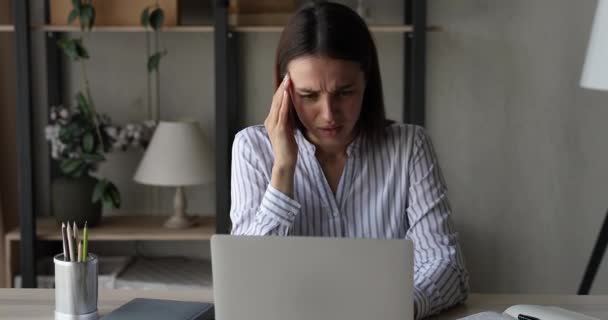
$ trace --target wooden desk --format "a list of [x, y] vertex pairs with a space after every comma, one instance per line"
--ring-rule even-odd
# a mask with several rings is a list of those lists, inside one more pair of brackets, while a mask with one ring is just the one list
[[[506, 295], [472, 294], [465, 305], [456, 307], [430, 319], [435, 320], [448, 320], [457, 319], [472, 314], [484, 311], [501, 311], [514, 304], [542, 304], [559, 306], [601, 319], [608, 319], [608, 296], [543, 295]], [[0, 289], [0, 319], [26, 319], [41, 320], [45, 319], [52, 320], [54, 315], [54, 289]], [[114, 290], [100, 290], [98, 307], [102, 316], [106, 314], [135, 297], [211, 302], [213, 301], [211, 290], [189, 291], [170, 291]]]
[[[215, 216], [193, 216], [195, 226], [185, 229], [169, 229], [162, 226], [168, 216], [142, 215], [120, 215], [103, 217], [99, 225], [89, 229], [89, 241], [198, 241], [209, 240], [215, 232]], [[18, 245], [21, 238], [19, 226], [5, 234], [6, 257], [5, 262], [5, 284], [11, 288], [14, 274], [18, 269], [19, 258], [18, 253]], [[36, 221], [36, 235], [38, 241], [61, 241], [60, 227], [53, 217], [39, 217]]]
[[[0, 319], [54, 320], [54, 289], [0, 289]], [[190, 290], [123, 290], [99, 290], [98, 308], [101, 316], [105, 315], [132, 299], [137, 297], [148, 298], [211, 302], [213, 299], [211, 290], [202, 290], [198, 291]]]

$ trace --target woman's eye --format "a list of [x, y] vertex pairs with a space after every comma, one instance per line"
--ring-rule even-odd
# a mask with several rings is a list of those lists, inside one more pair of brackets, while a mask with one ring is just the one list
[[340, 97], [341, 96], [350, 96], [353, 92], [353, 90], [344, 90], [346, 91], [341, 91], [338, 93]]
[[304, 95], [300, 95], [301, 98], [307, 100], [312, 100], [316, 99], [317, 95], [315, 94], [308, 94]]

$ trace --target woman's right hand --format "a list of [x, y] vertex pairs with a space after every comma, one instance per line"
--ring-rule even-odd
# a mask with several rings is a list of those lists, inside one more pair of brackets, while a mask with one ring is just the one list
[[274, 94], [271, 106], [270, 111], [264, 123], [266, 129], [270, 138], [274, 155], [274, 169], [294, 170], [296, 165], [298, 149], [297, 144], [295, 140], [294, 129], [291, 124], [289, 117], [290, 99], [289, 91], [290, 81], [289, 75], [286, 75]]
[[291, 124], [289, 117], [290, 108], [289, 103], [290, 97], [289, 92], [290, 80], [287, 74], [274, 94], [269, 114], [264, 123], [266, 129], [270, 138], [274, 156], [274, 160], [270, 185], [290, 197], [294, 199], [293, 188], [294, 178], [296, 162], [297, 162], [298, 148], [295, 140], [294, 129]]

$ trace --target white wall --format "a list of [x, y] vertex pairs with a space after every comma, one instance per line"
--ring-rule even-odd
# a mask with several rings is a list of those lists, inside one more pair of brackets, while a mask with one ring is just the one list
[[[427, 123], [449, 186], [456, 227], [460, 232], [474, 292], [530, 292], [575, 293], [608, 204], [608, 158], [605, 121], [608, 117], [608, 94], [580, 89], [578, 83], [596, 1], [538, 0], [428, 0], [429, 23], [441, 26], [444, 31], [431, 33], [428, 38]], [[174, 34], [163, 35], [170, 54], [162, 63], [163, 113], [167, 117], [188, 115], [198, 118], [213, 144], [214, 124], [213, 45], [212, 34]], [[144, 61], [143, 34], [95, 34], [88, 41], [92, 57], [90, 71], [96, 105], [118, 122], [142, 119], [145, 115], [144, 72], [139, 64]], [[240, 58], [246, 124], [261, 123], [265, 117], [272, 92], [271, 67], [278, 34], [243, 34], [238, 40], [244, 55]], [[139, 156], [136, 152], [113, 156], [103, 171], [117, 181], [125, 199], [123, 213], [162, 213], [170, 210], [171, 190], [154, 191], [130, 182]], [[380, 55], [387, 112], [390, 118], [400, 120], [402, 101], [402, 34], [375, 34]], [[402, 0], [373, 1], [374, 22], [400, 23]], [[212, 186], [189, 191], [191, 212], [206, 214], [215, 212], [214, 191]], [[150, 244], [139, 251], [162, 253], [188, 252], [182, 245]], [[594, 293], [608, 293], [608, 267], [600, 270]], [[66, 74], [69, 83], [76, 83], [77, 71], [68, 65]], [[104, 250], [136, 250], [121, 246], [109, 246]], [[65, 94], [69, 96], [76, 88], [71, 85]], [[197, 253], [207, 255], [204, 245]], [[39, 168], [44, 167], [44, 159], [39, 159]]]
[[[546, 292], [575, 293], [608, 204], [606, 193], [608, 185], [608, 154], [605, 143], [608, 132], [605, 121], [608, 117], [608, 94], [580, 89], [578, 83], [596, 1], [537, 0], [507, 1], [428, 1], [430, 22], [442, 26], [445, 31], [430, 34], [428, 46], [428, 124], [448, 182], [457, 226], [461, 233], [474, 291], [490, 292]], [[608, 293], [608, 267], [600, 270], [594, 293]]]

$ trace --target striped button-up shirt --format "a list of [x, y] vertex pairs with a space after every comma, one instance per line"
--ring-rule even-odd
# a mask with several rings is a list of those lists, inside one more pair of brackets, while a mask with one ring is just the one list
[[347, 160], [334, 195], [315, 155], [315, 146], [307, 140], [300, 131], [295, 130], [299, 153], [295, 171], [293, 199], [270, 185], [273, 162], [272, 146], [264, 126], [253, 126], [240, 131], [235, 137], [232, 153], [231, 205], [232, 235], [288, 235], [368, 238], [404, 238], [413, 240], [415, 249], [414, 302], [417, 319], [422, 318], [465, 300], [468, 293], [468, 274], [450, 216], [451, 210], [446, 193], [447, 189], [430, 138], [421, 126], [393, 124], [386, 127], [383, 139], [373, 141], [360, 135], [347, 146]]

